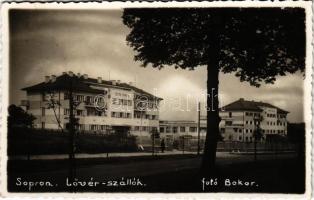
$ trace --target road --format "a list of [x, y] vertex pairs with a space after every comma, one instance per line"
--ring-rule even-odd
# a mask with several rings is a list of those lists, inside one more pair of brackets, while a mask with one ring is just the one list
[[[195, 169], [199, 168], [201, 161], [201, 157], [195, 157], [181, 158], [180, 159], [174, 158], [170, 158], [151, 160], [147, 161], [147, 160], [118, 164], [114, 163], [98, 164], [94, 165], [80, 166], [77, 169], [77, 178], [102, 177], [119, 177], [123, 176], [128, 177], [137, 177], [168, 172], [173, 172], [186, 169]], [[254, 159], [253, 155], [237, 155], [221, 152], [217, 152], [217, 165], [226, 165], [233, 164], [242, 163], [255, 160]], [[68, 169], [61, 169], [59, 170], [38, 172], [28, 173], [14, 173], [15, 176], [40, 177], [51, 177], [60, 178], [68, 176]], [[277, 156], [283, 159], [295, 157], [295, 154], [283, 154], [281, 155], [258, 155], [258, 160], [267, 160], [276, 159]]]
[[[67, 184], [68, 173], [67, 162], [45, 161], [39, 161], [40, 164], [26, 172], [9, 170], [8, 177], [8, 188], [10, 192], [32, 191], [49, 192], [53, 191], [57, 192], [66, 191], [97, 192], [201, 192], [201, 178], [198, 172], [201, 162], [201, 158], [194, 155], [186, 155], [184, 156], [165, 156], [153, 158], [151, 157], [141, 157], [137, 159], [128, 158], [112, 160], [108, 163], [105, 159], [95, 164], [96, 160], [87, 160], [87, 165], [82, 163], [77, 168], [75, 182], [82, 181], [88, 182], [92, 179], [101, 183], [111, 181], [115, 181], [119, 182], [130, 178], [138, 179], [146, 185], [142, 187], [108, 187], [101, 184], [93, 188], [77, 187], [73, 190]], [[258, 162], [255, 164], [253, 155], [237, 155], [217, 152], [217, 164], [220, 171], [217, 174], [221, 184], [224, 177], [237, 179], [242, 177], [246, 180], [256, 181], [260, 187], [248, 188], [225, 188], [220, 185], [213, 191], [235, 191], [250, 192], [302, 192], [304, 188], [304, 168], [296, 162], [296, 154], [258, 155]], [[30, 188], [29, 185], [39, 181], [43, 182], [51, 182], [54, 187], [39, 187], [38, 185]], [[15, 169], [23, 169], [25, 161], [14, 161], [15, 165], [22, 164]], [[50, 169], [44, 169], [49, 165]]]

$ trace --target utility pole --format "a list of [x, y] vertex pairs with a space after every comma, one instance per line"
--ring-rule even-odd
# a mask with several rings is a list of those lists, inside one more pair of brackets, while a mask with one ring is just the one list
[[200, 102], [198, 102], [198, 144], [197, 151], [197, 155], [200, 155], [200, 110], [201, 106], [200, 108]]
[[[69, 179], [72, 183], [73, 182], [76, 175], [75, 156], [74, 143], [75, 127], [74, 108], [73, 89], [73, 79], [74, 78], [70, 77], [69, 98], [69, 112], [70, 110], [69, 117], [69, 166]], [[72, 189], [74, 193], [74, 188], [72, 188]]]

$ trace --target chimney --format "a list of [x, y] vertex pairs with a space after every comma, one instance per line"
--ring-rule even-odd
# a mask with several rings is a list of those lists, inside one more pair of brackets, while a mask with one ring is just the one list
[[98, 77], [97, 80], [98, 83], [102, 83], [102, 78], [100, 77]]
[[243, 101], [244, 101], [244, 98], [241, 98], [238, 100]]
[[77, 77], [81, 77], [81, 74], [79, 73], [77, 73]]
[[62, 75], [66, 75], [67, 73], [66, 72], [62, 72]]
[[129, 85], [132, 86], [133, 86], [133, 82], [129, 82]]
[[50, 76], [45, 76], [45, 83], [48, 83], [50, 80]]
[[51, 82], [55, 82], [56, 80], [56, 76], [55, 75], [51, 75]]
[[87, 74], [83, 74], [83, 78], [86, 79], [88, 78], [88, 75]]
[[117, 80], [117, 83], [120, 84], [122, 82], [119, 80]]
[[74, 75], [72, 71], [69, 71], [68, 73], [70, 77], [74, 77], [72, 76]]

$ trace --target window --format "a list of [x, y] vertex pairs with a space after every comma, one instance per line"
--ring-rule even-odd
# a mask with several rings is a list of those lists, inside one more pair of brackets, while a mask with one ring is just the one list
[[232, 115], [232, 112], [229, 112], [229, 116], [231, 119]]
[[84, 100], [84, 96], [82, 95], [76, 95], [74, 99], [79, 102], [83, 102]]
[[90, 125], [90, 130], [95, 131], [97, 130], [97, 125]]
[[91, 105], [93, 102], [93, 97], [91, 96], [86, 96], [86, 101], [85, 101], [87, 105]]
[[44, 129], [45, 127], [45, 122], [40, 123], [42, 124], [41, 128]]
[[112, 104], [116, 105], [120, 104], [119, 103], [117, 98], [113, 98], [112, 100]]
[[69, 93], [65, 92], [64, 95], [64, 100], [70, 99], [69, 98]]
[[196, 127], [190, 127], [189, 130], [191, 132], [196, 132]]
[[185, 127], [183, 126], [180, 127], [180, 132], [185, 132]]
[[76, 113], [77, 111], [77, 116], [83, 116], [83, 110], [77, 110]]
[[101, 111], [97, 111], [96, 109], [95, 114], [97, 116], [106, 116], [106, 113]]
[[79, 130], [84, 130], [85, 128], [84, 124], [79, 124], [78, 127]]
[[232, 121], [226, 121], [226, 125], [230, 126], [231, 124], [232, 126]]
[[116, 112], [112, 112], [111, 115], [111, 117], [116, 117]]
[[242, 138], [243, 137], [239, 136], [239, 140], [242, 140]]
[[140, 127], [139, 126], [135, 126], [134, 129], [135, 131], [139, 131], [140, 129]]
[[128, 105], [128, 101], [126, 100], [122, 100], [123, 104], [124, 105]]
[[95, 109], [91, 108], [86, 108], [87, 114], [87, 116], [94, 116], [95, 114]]
[[177, 133], [178, 131], [178, 127], [173, 127], [173, 133]]
[[119, 105], [123, 105], [123, 99], [118, 99], [118, 103]]
[[239, 133], [242, 133], [242, 129], [239, 129]]
[[42, 116], [45, 116], [45, 107], [42, 107]]
[[167, 126], [166, 129], [166, 133], [170, 133], [170, 128], [172, 127]]
[[220, 131], [221, 129], [221, 133], [225, 133], [225, 128], [221, 128]]
[[164, 127], [160, 127], [160, 132], [162, 133], [166, 132], [165, 131]]

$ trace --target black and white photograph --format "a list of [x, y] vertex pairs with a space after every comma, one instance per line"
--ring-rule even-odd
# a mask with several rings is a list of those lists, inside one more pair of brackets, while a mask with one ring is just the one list
[[246, 2], [234, 2], [227, 6], [214, 6], [210, 2], [183, 4], [178, 3], [150, 4], [129, 4], [121, 2], [112, 7], [99, 4], [26, 4], [6, 4], [3, 9], [6, 34], [4, 47], [7, 57], [2, 68], [7, 95], [7, 104], [2, 104], [3, 120], [1, 156], [3, 183], [0, 189], [7, 194], [30, 195], [34, 193], [57, 194], [107, 193], [158, 194], [184, 194], [191, 193], [215, 195], [224, 194], [267, 194], [306, 197], [310, 192], [310, 164], [311, 101], [312, 59], [311, 2], [284, 2], [270, 3], [256, 2], [244, 6]]

